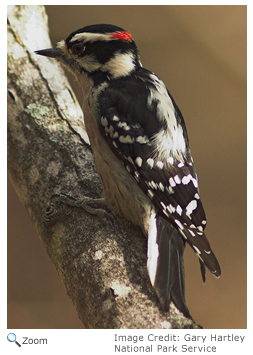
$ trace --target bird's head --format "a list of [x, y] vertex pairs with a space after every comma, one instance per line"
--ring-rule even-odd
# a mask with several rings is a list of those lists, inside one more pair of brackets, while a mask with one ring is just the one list
[[90, 25], [71, 33], [66, 39], [59, 42], [52, 48], [39, 50], [34, 53], [56, 59], [73, 72], [77, 77], [83, 73], [92, 73], [100, 71], [105, 73], [110, 78], [125, 77], [141, 66], [137, 47], [130, 33], [117, 26], [104, 24]]

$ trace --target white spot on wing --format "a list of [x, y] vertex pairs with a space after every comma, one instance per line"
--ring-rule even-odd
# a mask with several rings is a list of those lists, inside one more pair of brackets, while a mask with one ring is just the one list
[[176, 209], [177, 213], [181, 216], [182, 212], [182, 209], [180, 205], [177, 205]]
[[106, 117], [101, 117], [101, 123], [103, 126], [107, 126], [108, 124], [108, 122]]
[[154, 195], [155, 194], [151, 191], [153, 190], [148, 190], [147, 192], [150, 198], [152, 199]]
[[197, 236], [196, 235], [193, 231], [189, 229], [190, 230], [188, 230], [193, 237]]
[[197, 202], [196, 200], [192, 200], [186, 207], [186, 213], [188, 216], [192, 214], [193, 210], [195, 210], [197, 207]]
[[166, 205], [162, 202], [160, 202], [160, 203], [164, 210], [165, 208], [166, 210]]
[[163, 169], [164, 164], [163, 163], [162, 161], [157, 161], [156, 165], [159, 169]]
[[174, 163], [174, 161], [173, 157], [169, 157], [167, 160], [167, 162], [171, 165], [175, 164]]
[[153, 189], [157, 189], [157, 187], [158, 187], [156, 183], [152, 180], [152, 181], [149, 182], [149, 186], [153, 188]]
[[169, 207], [172, 213], [176, 212], [175, 211], [175, 208], [171, 203], [168, 207], [167, 205], [167, 209]]
[[131, 157], [129, 155], [127, 158], [130, 163], [134, 165], [134, 163]]
[[111, 124], [109, 128], [107, 127], [109, 126], [105, 126], [105, 132], [110, 133], [111, 136], [114, 131], [114, 128]]
[[141, 144], [146, 144], [149, 140], [147, 136], [139, 136], [136, 138], [136, 142], [140, 143]]
[[139, 181], [139, 176], [140, 176], [137, 170], [136, 172], [135, 170], [134, 174], [137, 181]]
[[172, 213], [172, 210], [169, 204], [167, 207], [167, 210], [170, 212], [168, 213]]
[[184, 229], [184, 228], [180, 221], [176, 219], [175, 218], [175, 222], [179, 227], [180, 229]]
[[163, 212], [168, 218], [169, 216], [169, 215], [166, 210], [163, 210]]
[[111, 138], [118, 138], [119, 136], [118, 132], [114, 132], [111, 136], [113, 137]]
[[200, 250], [194, 245], [193, 246], [194, 250], [198, 253], [196, 254], [201, 254]]
[[166, 189], [169, 194], [173, 194], [174, 192], [174, 191], [171, 186], [167, 187], [166, 185]]
[[174, 175], [174, 181], [178, 184], [182, 183], [181, 182], [181, 180], [177, 174], [175, 177]]
[[127, 135], [126, 137], [124, 136], [119, 136], [119, 141], [124, 144], [134, 143], [134, 139], [132, 138], [130, 137], [132, 136]]
[[190, 182], [192, 177], [191, 174], [189, 174], [185, 176], [182, 178], [182, 182], [185, 186], [186, 185]]
[[169, 179], [169, 183], [171, 187], [175, 187], [176, 185], [176, 184], [173, 178], [172, 177]]
[[130, 126], [127, 126], [129, 125], [125, 122], [120, 122], [117, 124], [119, 128], [122, 128], [127, 131], [128, 130], [130, 130]]
[[181, 234], [185, 239], [186, 240], [187, 240], [187, 236], [185, 234], [183, 230], [180, 230]]
[[135, 160], [135, 162], [140, 168], [142, 165], [142, 158], [141, 157], [137, 157]]
[[192, 177], [192, 179], [191, 179], [195, 187], [198, 188], [198, 183], [197, 179], [196, 179]]
[[152, 169], [154, 165], [154, 160], [150, 158], [148, 159], [147, 160], [147, 165]]
[[162, 183], [160, 181], [159, 185], [159, 189], [162, 191], [164, 191], [164, 187]]

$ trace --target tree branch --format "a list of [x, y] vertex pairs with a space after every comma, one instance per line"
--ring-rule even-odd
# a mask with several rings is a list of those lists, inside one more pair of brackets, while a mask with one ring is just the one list
[[61, 68], [57, 63], [33, 54], [33, 50], [46, 48], [51, 46], [48, 36], [47, 17], [43, 6], [8, 6], [8, 174], [21, 202], [26, 208], [68, 293], [76, 308], [79, 316], [86, 328], [199, 328], [194, 322], [186, 318], [171, 304], [170, 314], [161, 312], [156, 295], [149, 281], [146, 269], [146, 241], [140, 229], [105, 207], [107, 211], [113, 218], [105, 218], [87, 213], [84, 209], [71, 206], [58, 200], [49, 207], [51, 196], [56, 193], [64, 193], [79, 198], [85, 196], [93, 198], [101, 197], [101, 185], [94, 169], [93, 158], [83, 123], [82, 112]]

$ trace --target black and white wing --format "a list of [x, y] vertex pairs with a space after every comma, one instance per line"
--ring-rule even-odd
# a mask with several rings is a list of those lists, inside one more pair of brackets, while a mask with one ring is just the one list
[[153, 74], [153, 73], [143, 70], [138, 77], [127, 77], [119, 81], [115, 80], [100, 96], [99, 102], [101, 115], [98, 122], [100, 132], [117, 157], [122, 161], [126, 169], [143, 191], [151, 200], [161, 215], [176, 227], [179, 232], [197, 254], [200, 260], [202, 276], [205, 281], [204, 263], [215, 276], [219, 277], [221, 272], [219, 264], [204, 233], [206, 218], [199, 194], [198, 182], [190, 152], [186, 129], [182, 115], [163, 83]]

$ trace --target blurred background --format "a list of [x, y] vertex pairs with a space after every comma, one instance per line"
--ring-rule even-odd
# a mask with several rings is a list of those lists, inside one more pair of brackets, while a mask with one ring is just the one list
[[[202, 283], [199, 268], [199, 263], [194, 253], [187, 246], [185, 254], [186, 286], [186, 298], [187, 304], [196, 322], [206, 328], [247, 328], [246, 294], [246, 273], [246, 144], [246, 50], [247, 6], [130, 6], [46, 6], [52, 43], [65, 38], [76, 29], [95, 23], [111, 23], [124, 28], [131, 32], [139, 48], [143, 66], [154, 72], [164, 81], [184, 116], [189, 134], [190, 144], [199, 179], [201, 195], [208, 221], [206, 233], [214, 251], [221, 264], [222, 276], [217, 280], [208, 271], [206, 285]], [[26, 211], [19, 201], [10, 183], [8, 183], [8, 328], [83, 328], [75, 310], [43, 247]], [[81, 103], [80, 89], [71, 77], [72, 86]]]

